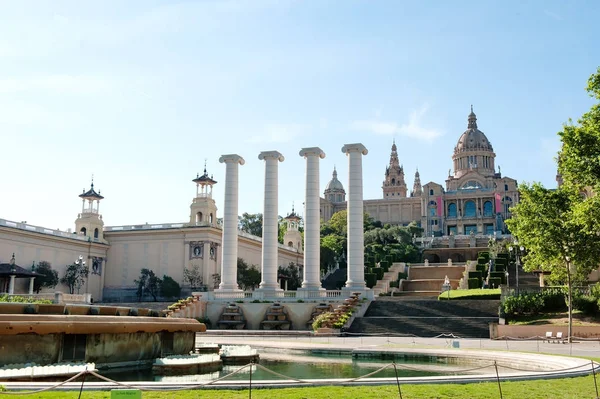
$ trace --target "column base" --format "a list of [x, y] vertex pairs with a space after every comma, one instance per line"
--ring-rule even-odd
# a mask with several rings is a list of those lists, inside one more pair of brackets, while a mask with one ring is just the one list
[[220, 283], [219, 286], [219, 288], [213, 291], [220, 292], [243, 292], [243, 290], [241, 290], [237, 284], [226, 284]]
[[326, 290], [324, 288], [314, 285], [316, 286], [298, 288], [297, 290], [296, 297], [300, 299], [305, 298], [303, 299], [318, 298], [325, 297]]
[[284, 297], [283, 293], [283, 289], [277, 288], [273, 288], [270, 287], [266, 288], [259, 288], [253, 291], [253, 298], [259, 297], [263, 299], [276, 299]]
[[355, 287], [357, 286], [349, 287], [342, 287], [341, 291], [343, 296], [347, 296], [349, 297], [352, 293], [356, 292], [361, 294], [361, 298], [364, 297], [373, 297], [368, 294], [368, 293], [373, 291], [364, 285], [361, 287]]

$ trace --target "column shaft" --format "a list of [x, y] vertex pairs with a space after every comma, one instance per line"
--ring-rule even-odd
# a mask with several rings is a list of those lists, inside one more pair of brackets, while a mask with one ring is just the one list
[[318, 148], [305, 148], [299, 153], [306, 158], [305, 203], [304, 228], [304, 277], [302, 285], [302, 289], [313, 290], [317, 290], [321, 289], [320, 273], [320, 206], [319, 183], [319, 160], [326, 155]]
[[363, 218], [364, 220], [363, 197], [362, 164], [362, 156], [368, 153], [367, 149], [361, 144], [348, 144], [343, 147], [342, 151], [348, 155], [349, 163], [349, 176], [348, 195], [347, 218], [348, 242], [348, 278], [346, 282], [346, 288], [365, 290], [364, 269], [364, 229]]
[[29, 288], [29, 294], [32, 295], [34, 290], [34, 281], [35, 277], [30, 277]]
[[14, 290], [15, 280], [16, 276], [14, 275], [10, 275], [9, 285], [8, 290], [8, 294], [14, 294]]
[[237, 155], [233, 154], [231, 155], [223, 155], [219, 161], [226, 164], [226, 178], [224, 196], [224, 208], [222, 238], [222, 247], [221, 282], [219, 286], [219, 290], [228, 291], [235, 291], [239, 290], [237, 279], [238, 236], [237, 228], [238, 224], [238, 164], [244, 165], [244, 159]]
[[262, 242], [262, 256], [261, 275], [262, 279], [259, 289], [273, 291], [280, 289], [277, 282], [278, 256], [278, 235], [279, 231], [278, 220], [278, 162], [285, 160], [282, 155], [275, 151], [269, 151], [260, 153], [258, 158], [265, 161], [265, 175]]

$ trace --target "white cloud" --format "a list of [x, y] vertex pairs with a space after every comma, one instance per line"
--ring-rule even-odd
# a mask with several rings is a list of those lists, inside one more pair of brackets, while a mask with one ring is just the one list
[[291, 141], [306, 130], [305, 126], [297, 124], [286, 124], [272, 123], [266, 125], [263, 133], [249, 137], [246, 142], [253, 143], [285, 143]]
[[422, 125], [422, 120], [428, 109], [426, 104], [418, 110], [412, 111], [410, 115], [407, 123], [401, 124], [396, 122], [384, 121], [377, 119], [355, 121], [351, 123], [351, 129], [356, 130], [365, 131], [379, 135], [396, 135], [403, 136], [420, 140], [430, 141], [444, 134], [436, 129], [426, 127]]

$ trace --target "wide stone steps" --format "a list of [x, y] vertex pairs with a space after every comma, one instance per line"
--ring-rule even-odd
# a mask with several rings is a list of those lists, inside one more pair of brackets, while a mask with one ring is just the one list
[[433, 337], [442, 334], [453, 334], [457, 336], [468, 338], [489, 338], [489, 323], [498, 321], [498, 308], [500, 301], [496, 300], [462, 300], [440, 301], [436, 299], [417, 299], [407, 298], [381, 297], [371, 303], [364, 316], [354, 320], [348, 332], [357, 334], [412, 335], [426, 337]]
[[498, 318], [486, 318], [476, 319], [454, 318], [374, 318], [364, 317], [355, 319], [348, 331], [350, 333], [370, 335], [385, 335], [431, 337], [443, 336], [452, 334], [457, 337], [464, 338], [489, 338], [489, 323], [493, 322], [497, 322]]

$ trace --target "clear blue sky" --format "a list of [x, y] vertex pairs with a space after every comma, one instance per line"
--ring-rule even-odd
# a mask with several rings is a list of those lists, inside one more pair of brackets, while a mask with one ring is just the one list
[[381, 198], [381, 187], [393, 137], [411, 188], [416, 167], [423, 182], [445, 183], [455, 143], [466, 127], [470, 104], [474, 104], [479, 126], [493, 144], [502, 173], [520, 181], [539, 181], [548, 186], [555, 186], [555, 157], [559, 144], [556, 133], [569, 118], [577, 118], [593, 104], [584, 89], [587, 79], [599, 65], [600, 1], [520, 1], [498, 2], [464, 1], [278, 1], [274, 0], [170, 1], [0, 1], [0, 146], [2, 153], [0, 176], [0, 217], [52, 228], [72, 228], [80, 206], [79, 193], [89, 186], [91, 174], [105, 198], [100, 208], [107, 225], [187, 221], [196, 186], [190, 181], [203, 169], [204, 160], [216, 180], [215, 197], [222, 216], [225, 166], [217, 162], [221, 154], [238, 153], [247, 160], [240, 168], [240, 212], [262, 212], [264, 165], [257, 157], [260, 151], [278, 150], [287, 158], [280, 166], [280, 215], [290, 211], [293, 201], [300, 210], [304, 195], [304, 160], [297, 154], [302, 147], [320, 146], [328, 155], [321, 163], [321, 186], [323, 190], [336, 164], [340, 180], [347, 186], [347, 158], [340, 152], [344, 143], [362, 142], [370, 151], [363, 161], [366, 199]]

